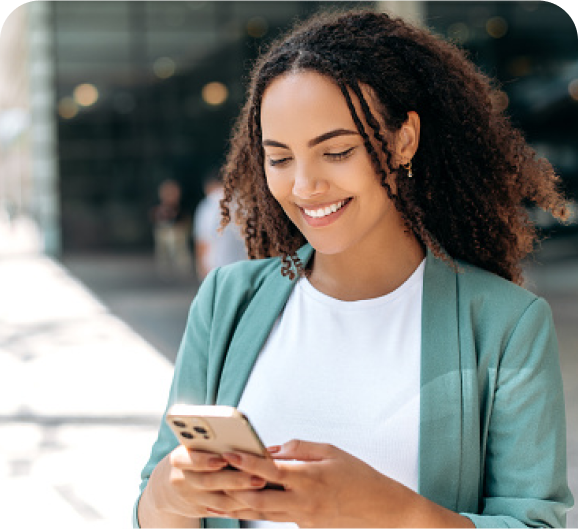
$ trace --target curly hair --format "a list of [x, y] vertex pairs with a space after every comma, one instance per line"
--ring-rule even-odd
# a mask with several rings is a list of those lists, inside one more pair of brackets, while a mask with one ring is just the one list
[[[243, 228], [249, 258], [280, 256], [283, 264], [281, 272], [292, 277], [305, 273], [295, 251], [307, 241], [269, 192], [265, 176], [260, 117], [263, 93], [275, 78], [290, 72], [315, 71], [333, 80], [341, 90], [380, 181], [402, 216], [406, 227], [435, 255], [455, 265], [454, 259], [464, 260], [517, 283], [522, 284], [521, 260], [532, 251], [538, 235], [525, 206], [532, 203], [561, 220], [568, 219], [567, 203], [559, 190], [559, 179], [549, 161], [536, 158], [536, 153], [495, 103], [499, 90], [467, 57], [465, 52], [427, 30], [415, 27], [396, 17], [367, 9], [335, 13], [320, 13], [296, 27], [286, 36], [276, 41], [256, 63], [252, 71], [247, 100], [233, 130], [230, 149], [223, 173], [225, 196], [221, 203], [223, 227], [229, 224], [233, 205], [235, 221]], [[412, 110], [420, 116], [421, 129], [419, 146], [412, 161], [414, 178], [408, 178], [405, 167], [395, 167], [380, 121], [393, 133], [400, 129]], [[372, 115], [361, 87], [367, 87], [375, 98], [381, 120]], [[366, 122], [371, 130], [366, 130], [351, 101], [350, 90], [359, 101]]]

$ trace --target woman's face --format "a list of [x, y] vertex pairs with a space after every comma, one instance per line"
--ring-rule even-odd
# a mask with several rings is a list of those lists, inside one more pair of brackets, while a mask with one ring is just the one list
[[[285, 75], [274, 80], [263, 95], [261, 111], [262, 136], [265, 153], [265, 171], [268, 185], [271, 193], [311, 245], [321, 254], [336, 254], [349, 251], [359, 252], [364, 248], [378, 249], [386, 242], [393, 243], [404, 231], [400, 216], [379, 180], [341, 91], [331, 80], [315, 72], [300, 72]], [[367, 129], [361, 109], [354, 95], [357, 112]], [[377, 114], [366, 92], [366, 98], [373, 114]]]

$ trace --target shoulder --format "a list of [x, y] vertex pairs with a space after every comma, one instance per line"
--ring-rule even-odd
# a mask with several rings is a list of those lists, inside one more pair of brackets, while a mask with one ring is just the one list
[[[282, 275], [282, 262], [280, 257], [272, 257], [263, 259], [244, 260], [219, 268], [216, 274], [217, 278], [216, 280], [219, 288], [235, 289], [237, 287], [242, 289], [251, 288], [259, 289], [266, 284], [268, 289], [274, 290], [278, 289], [279, 293], [284, 292], [289, 289], [294, 285], [294, 281]], [[296, 252], [298, 256], [304, 264], [309, 260], [313, 252], [312, 247], [307, 243]]]
[[[257, 296], [259, 302], [263, 302], [268, 306], [276, 306], [278, 301], [286, 300], [295, 284], [295, 280], [282, 276], [282, 262], [280, 257], [271, 257], [266, 259], [244, 260], [212, 270], [202, 284], [197, 295], [205, 301], [209, 300], [214, 311], [222, 310], [226, 312], [247, 306]], [[306, 262], [312, 254], [312, 248], [308, 244], [296, 251], [302, 262]]]
[[484, 302], [490, 304], [502, 304], [509, 308], [520, 307], [520, 308], [527, 307], [538, 299], [538, 296], [524, 288], [495, 274], [463, 261], [457, 261], [459, 268], [457, 275], [457, 284], [460, 297], [467, 297], [473, 301]]
[[217, 280], [219, 285], [242, 284], [253, 284], [257, 285], [261, 283], [269, 277], [275, 274], [281, 275], [281, 260], [277, 257], [262, 259], [244, 260], [233, 263], [219, 268], [217, 272]]
[[424, 292], [429, 297], [428, 302], [438, 306], [442, 303], [448, 303], [457, 302], [459, 311], [474, 309], [497, 313], [504, 312], [512, 314], [524, 310], [538, 299], [537, 295], [524, 288], [493, 273], [462, 260], [455, 259], [452, 266], [444, 260], [435, 256], [428, 250], [424, 280]]
[[551, 310], [547, 301], [526, 289], [492, 273], [464, 262], [458, 262], [460, 268], [456, 281], [457, 286], [458, 310], [462, 323], [469, 322], [478, 338], [478, 344], [500, 342], [499, 349], [503, 349], [510, 341], [514, 333], [525, 334], [528, 339], [541, 333], [549, 334], [553, 332], [553, 323]]
[[227, 304], [232, 305], [238, 300], [247, 300], [253, 297], [258, 290], [275, 278], [289, 282], [289, 280], [281, 276], [281, 262], [278, 257], [264, 259], [244, 260], [214, 269], [209, 274], [201, 286], [199, 294], [205, 290], [210, 290], [212, 298], [216, 301], [223, 301]]

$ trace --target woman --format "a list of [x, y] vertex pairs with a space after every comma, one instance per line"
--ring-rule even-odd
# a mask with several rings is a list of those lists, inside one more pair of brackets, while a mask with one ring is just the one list
[[[521, 205], [529, 200], [564, 220], [566, 203], [557, 190], [557, 178], [547, 160], [537, 160], [523, 138], [493, 106], [489, 81], [450, 44], [388, 15], [361, 11], [315, 17], [272, 46], [255, 67], [245, 107], [235, 130], [225, 174], [224, 223], [229, 222], [229, 205], [235, 200], [237, 221], [244, 226], [250, 261], [213, 271], [205, 280], [193, 304], [177, 362], [169, 402], [236, 405], [249, 416], [274, 457], [272, 461], [234, 452], [221, 457], [183, 449], [164, 424], [146, 467], [134, 521], [142, 526], [255, 526], [280, 522], [322, 527], [563, 525], [572, 500], [567, 484], [563, 396], [555, 335], [547, 302], [521, 288], [520, 260], [530, 251], [536, 234]], [[284, 484], [285, 490], [263, 490], [267, 481]]]

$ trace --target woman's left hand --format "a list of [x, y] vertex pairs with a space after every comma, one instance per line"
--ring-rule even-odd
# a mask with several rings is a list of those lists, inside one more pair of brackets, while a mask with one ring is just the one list
[[249, 474], [259, 476], [271, 483], [283, 484], [285, 490], [229, 491], [229, 495], [248, 508], [227, 514], [232, 517], [248, 520], [265, 520], [279, 522], [293, 521], [302, 527], [399, 527], [413, 525], [407, 514], [413, 512], [422, 497], [401, 484], [381, 474], [359, 459], [331, 445], [293, 440], [276, 450], [270, 449], [274, 459], [267, 459], [243, 453], [224, 454], [224, 458], [234, 467]]

